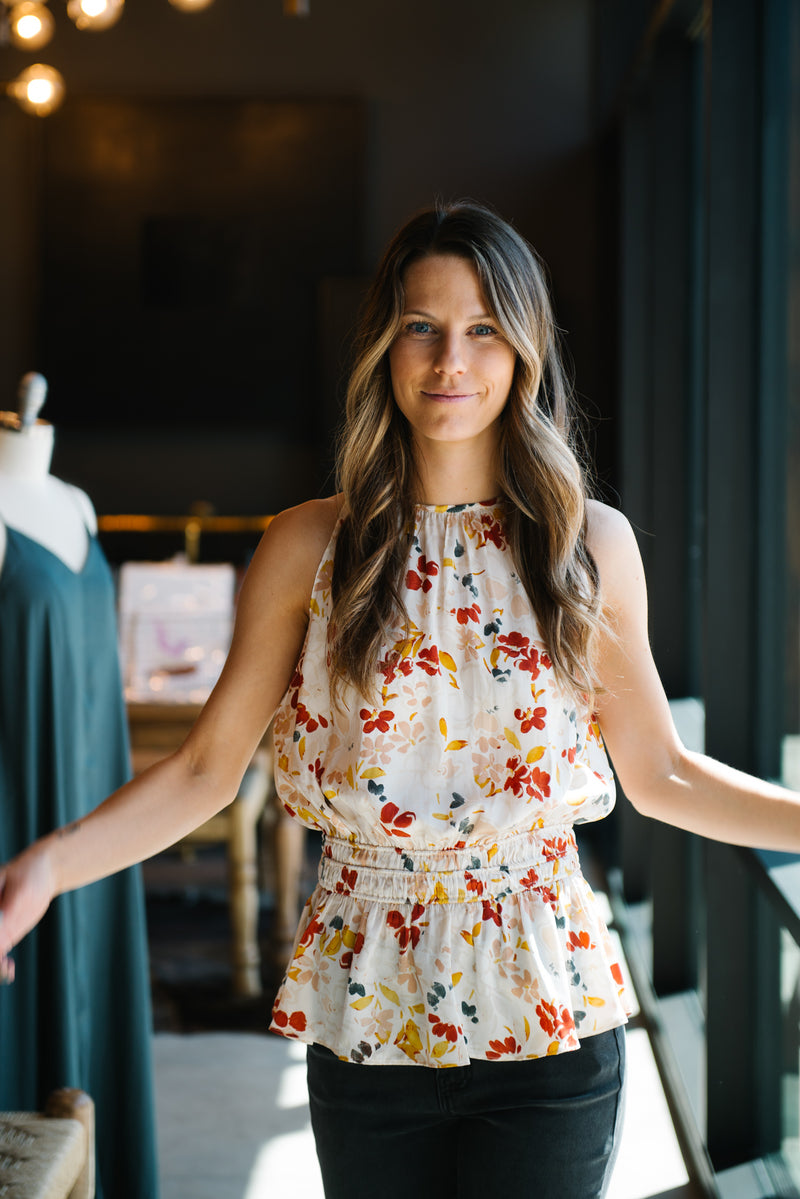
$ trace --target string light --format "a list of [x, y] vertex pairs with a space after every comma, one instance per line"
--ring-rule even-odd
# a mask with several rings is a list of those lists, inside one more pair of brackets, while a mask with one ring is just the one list
[[191, 12], [200, 11], [209, 7], [213, 0], [169, 0], [169, 3], [174, 7], [184, 12]]
[[98, 31], [105, 30], [117, 22], [121, 16], [124, 6], [124, 0], [68, 0], [67, 7], [67, 14], [73, 21], [78, 29]]
[[47, 116], [60, 105], [64, 96], [64, 79], [57, 70], [44, 64], [35, 64], [25, 69], [12, 83], [6, 85], [6, 90], [13, 100], [26, 112], [40, 116]]
[[10, 11], [8, 18], [10, 37], [13, 44], [21, 49], [34, 50], [40, 48], [49, 42], [53, 34], [54, 22], [52, 15], [46, 5], [35, 0], [23, 0], [23, 2], [14, 4]]

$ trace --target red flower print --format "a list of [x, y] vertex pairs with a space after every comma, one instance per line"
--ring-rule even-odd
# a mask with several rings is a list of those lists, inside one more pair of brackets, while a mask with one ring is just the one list
[[541, 654], [536, 647], [530, 645], [530, 639], [515, 631], [505, 635], [501, 635], [498, 639], [498, 643], [506, 656], [512, 658], [519, 669], [531, 673], [531, 683], [535, 680], [542, 668], [547, 669], [551, 668], [552, 664], [546, 653]]
[[421, 649], [417, 657], [418, 664], [426, 673], [432, 677], [441, 673], [440, 668], [438, 648], [434, 645], [429, 648]]
[[356, 870], [349, 870], [345, 867], [342, 867], [341, 876], [341, 880], [336, 883], [335, 891], [338, 893], [350, 894], [352, 889], [356, 884], [358, 875]]
[[513, 1035], [510, 1035], [502, 1041], [498, 1040], [493, 1040], [489, 1042], [490, 1048], [486, 1053], [487, 1060], [498, 1060], [500, 1057], [519, 1054], [523, 1047], [518, 1043]]
[[400, 658], [398, 655], [382, 661], [378, 664], [378, 670], [384, 677], [385, 686], [389, 686], [398, 675], [406, 677], [412, 673], [413, 667], [413, 661], [409, 658]]
[[304, 726], [307, 732], [313, 732], [319, 727], [328, 728], [328, 721], [322, 714], [318, 714], [316, 718], [311, 716], [304, 704], [298, 701], [296, 722], [298, 726]]
[[584, 929], [578, 933], [571, 931], [567, 940], [568, 947], [573, 951], [580, 949], [587, 949], [591, 947], [591, 942], [589, 934]]
[[375, 709], [369, 710], [363, 707], [359, 713], [360, 718], [364, 723], [363, 730], [366, 735], [377, 728], [380, 732], [384, 733], [389, 731], [391, 721], [394, 719], [394, 713], [388, 710], [384, 710], [379, 712]]
[[433, 1034], [438, 1037], [443, 1037], [451, 1043], [455, 1043], [459, 1035], [462, 1031], [460, 1027], [440, 1021], [438, 1017], [433, 1013], [429, 1013], [428, 1018], [433, 1026]]
[[624, 985], [624, 982], [620, 965], [614, 962], [611, 966], [611, 972], [614, 979], [620, 986]]
[[410, 920], [407, 924], [407, 915], [398, 910], [391, 910], [387, 915], [387, 924], [394, 929], [401, 951], [405, 951], [410, 943], [412, 949], [416, 948], [421, 936], [421, 929], [427, 925], [427, 921], [420, 926], [419, 921], [425, 910], [424, 905], [415, 903], [411, 911]]
[[314, 917], [309, 923], [303, 933], [298, 943], [298, 948], [301, 946], [307, 947], [311, 945], [315, 937], [319, 935], [325, 931], [325, 925]]
[[274, 1023], [280, 1028], [287, 1028], [287, 1026], [298, 1032], [303, 1032], [306, 1028], [306, 1017], [304, 1013], [300, 1011], [293, 1012], [288, 1016], [283, 1010], [276, 1010], [273, 1015]]
[[502, 923], [501, 917], [502, 905], [491, 900], [485, 899], [482, 902], [482, 917], [483, 921], [492, 921], [499, 927]]
[[566, 750], [562, 750], [562, 757], [566, 757], [570, 764], [574, 764], [576, 753], [576, 748], [573, 746]]
[[484, 885], [480, 880], [473, 877], [469, 871], [465, 871], [464, 876], [467, 882], [467, 890], [476, 892], [479, 897], [482, 894], [484, 889]]
[[559, 1012], [557, 1004], [542, 1001], [535, 1010], [542, 1028], [548, 1035], [562, 1040], [570, 1035], [574, 1031], [575, 1027], [573, 1016], [566, 1007], [562, 1006]]
[[504, 785], [503, 790], [510, 790], [515, 796], [520, 797], [524, 791], [532, 798], [544, 799], [550, 796], [550, 775], [536, 767], [530, 767], [517, 756], [507, 759], [506, 767], [511, 772]]
[[532, 710], [519, 708], [514, 711], [515, 718], [521, 722], [521, 732], [526, 733], [533, 728], [540, 730], [544, 729], [547, 712], [546, 707], [538, 707]]
[[527, 874], [520, 880], [522, 886], [526, 888], [533, 888], [537, 886], [539, 879], [535, 869], [531, 867]]
[[385, 829], [390, 835], [406, 837], [411, 835], [405, 831], [414, 821], [415, 815], [410, 811], [400, 812], [396, 804], [389, 802], [384, 805], [381, 811], [381, 822]]
[[503, 528], [500, 522], [491, 514], [486, 513], [481, 515], [480, 522], [480, 534], [478, 544], [479, 549], [488, 542], [491, 542], [502, 550], [507, 544]]
[[[418, 566], [419, 574], [413, 570], [408, 570], [406, 578], [406, 585], [409, 590], [421, 590], [425, 593], [432, 589], [431, 576], [437, 576], [439, 569], [438, 564], [432, 561], [428, 561], [423, 555], [418, 558]], [[424, 581], [421, 576], [425, 576]]]
[[321, 784], [322, 777], [324, 772], [324, 767], [320, 759], [318, 757], [314, 762], [308, 764], [308, 768], [315, 776], [318, 785]]
[[555, 838], [544, 839], [542, 845], [542, 852], [545, 860], [552, 862], [561, 859], [565, 857], [570, 847], [570, 841], [565, 837], [553, 837]]
[[364, 933], [357, 933], [352, 950], [349, 950], [343, 954], [340, 960], [340, 964], [341, 968], [349, 971], [351, 969], [353, 957], [359, 955], [364, 943]]
[[477, 623], [480, 619], [481, 611], [480, 607], [477, 603], [473, 603], [470, 607], [459, 608], [450, 610], [451, 615], [455, 615], [459, 624], [466, 625], [471, 621]]

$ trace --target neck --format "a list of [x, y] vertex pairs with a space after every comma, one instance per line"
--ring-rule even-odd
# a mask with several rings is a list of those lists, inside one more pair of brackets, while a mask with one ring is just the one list
[[42, 480], [48, 476], [53, 450], [53, 426], [47, 422], [37, 421], [34, 425], [21, 429], [0, 428], [0, 475], [11, 476], [20, 480], [33, 481]]
[[429, 442], [423, 446], [417, 444], [415, 457], [417, 476], [417, 499], [423, 503], [436, 505], [465, 503], [495, 499], [500, 493], [494, 451], [487, 452], [486, 447], [467, 443]]

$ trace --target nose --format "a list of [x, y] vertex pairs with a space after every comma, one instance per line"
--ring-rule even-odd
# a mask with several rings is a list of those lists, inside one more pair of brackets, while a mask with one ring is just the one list
[[444, 375], [461, 375], [467, 370], [462, 339], [456, 331], [443, 333], [438, 341], [434, 363], [434, 368], [437, 373]]

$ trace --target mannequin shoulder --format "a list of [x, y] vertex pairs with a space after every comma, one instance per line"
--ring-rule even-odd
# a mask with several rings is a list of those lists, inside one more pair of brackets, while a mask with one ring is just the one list
[[90, 534], [94, 535], [97, 531], [97, 519], [95, 510], [87, 494], [74, 485], [58, 480], [69, 495]]
[[601, 588], [606, 599], [625, 595], [630, 587], [643, 582], [643, 568], [635, 535], [629, 521], [622, 512], [596, 500], [588, 500], [587, 505], [587, 526], [586, 545], [595, 561], [600, 576]]

